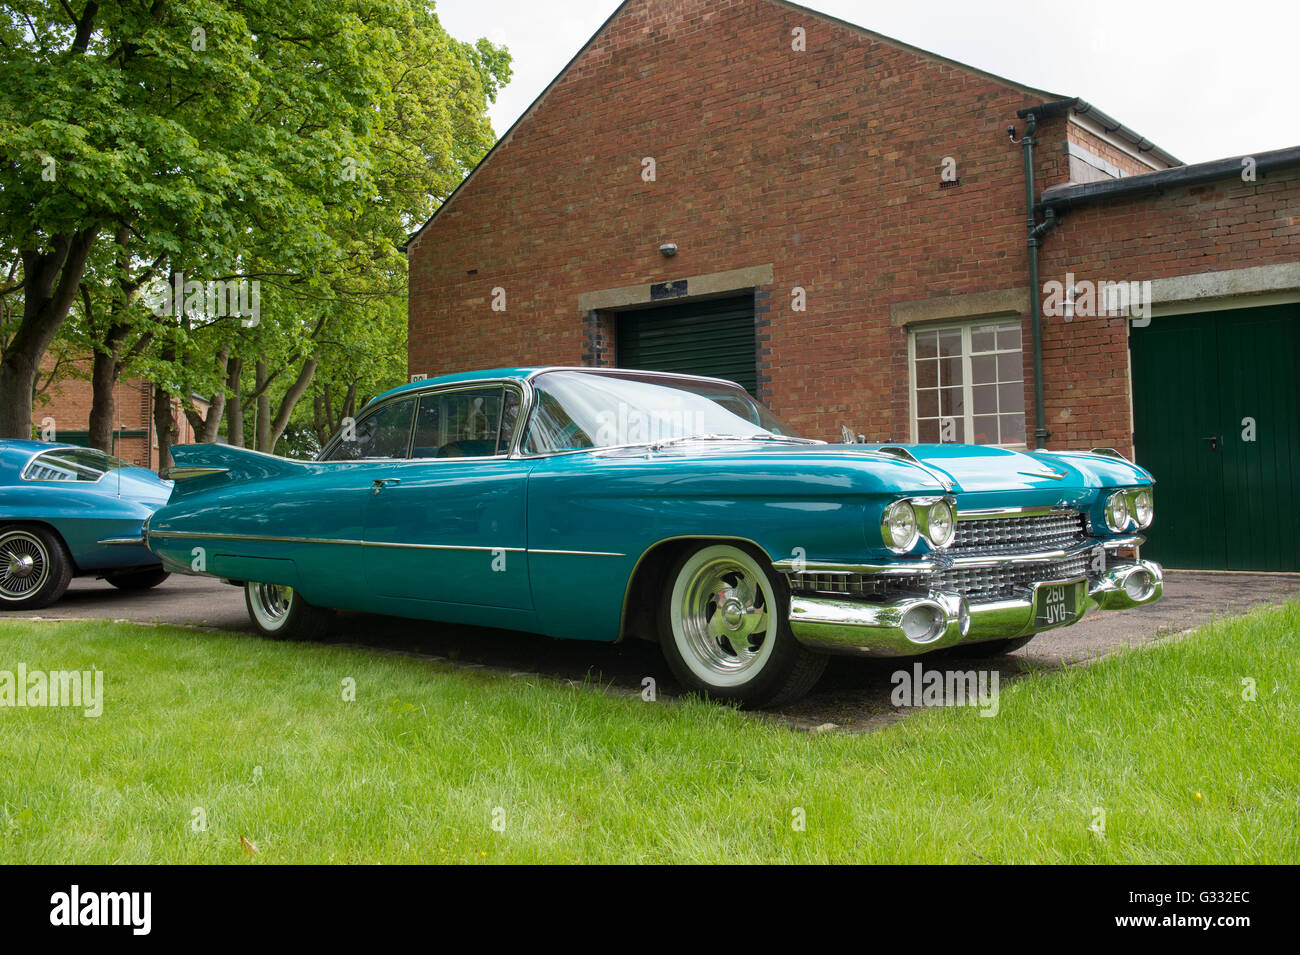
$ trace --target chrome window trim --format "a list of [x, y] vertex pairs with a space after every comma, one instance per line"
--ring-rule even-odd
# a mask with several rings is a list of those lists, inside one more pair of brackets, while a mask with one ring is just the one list
[[[496, 387], [516, 389], [520, 396], [520, 422], [531, 410], [531, 388], [523, 380], [510, 378], [491, 378], [487, 379], [432, 385], [400, 391], [365, 406], [357, 418], [357, 424], [391, 404], [406, 400], [414, 400], [411, 424], [406, 445], [406, 456], [399, 458], [363, 458], [346, 461], [327, 460], [341, 441], [341, 431], [333, 436], [312, 463], [323, 464], [349, 464], [372, 463], [473, 461], [502, 460], [518, 457], [514, 452], [518, 445], [521, 429], [517, 426], [511, 441], [511, 447], [504, 453], [464, 458], [413, 458], [412, 453], [420, 400], [430, 395]], [[499, 445], [500, 421], [497, 444]]]
[[122, 462], [122, 466], [105, 471], [94, 481], [73, 480], [69, 481], [60, 481], [28, 477], [27, 472], [31, 466], [39, 457], [59, 451], [92, 451], [96, 453], [104, 454], [97, 449], [73, 445], [58, 445], [34, 453], [28, 458], [19, 471], [19, 479], [33, 484], [54, 484], [62, 486], [71, 485], [92, 486], [98, 484], [114, 471], [123, 469], [129, 466], [126, 462]]

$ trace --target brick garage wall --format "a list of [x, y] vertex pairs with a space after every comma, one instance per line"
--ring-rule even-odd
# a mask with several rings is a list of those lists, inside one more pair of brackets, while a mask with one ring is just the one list
[[[1064, 281], [1069, 271], [1077, 280], [1141, 281], [1300, 261], [1300, 171], [1285, 171], [1247, 183], [1234, 179], [1066, 211], [1060, 226], [1045, 238], [1040, 259], [1042, 281]], [[1045, 402], [1052, 446], [1073, 447], [1112, 446], [1129, 454], [1132, 450], [1128, 349], [1129, 324], [1124, 319], [1076, 318], [1070, 322], [1049, 318], [1044, 325]]]
[[[892, 303], [1027, 285], [1021, 153], [1004, 132], [1018, 109], [1050, 98], [907, 49], [812, 13], [767, 0], [656, 0], [627, 5], [410, 248], [410, 371], [430, 374], [515, 364], [581, 364], [605, 338], [600, 323], [577, 310], [579, 293], [773, 263], [774, 282], [766, 291], [770, 402], [776, 411], [805, 433], [831, 439], [844, 421], [874, 439], [909, 437], [906, 330], [889, 322]], [[1055, 138], [1055, 148], [1038, 150], [1043, 186], [1065, 179], [1064, 119], [1040, 124], [1040, 137]], [[960, 185], [940, 189], [943, 158], [954, 158]], [[807, 312], [791, 311], [791, 292], [796, 285], [807, 290]], [[656, 159], [657, 182], [641, 180], [643, 157]], [[656, 250], [666, 240], [678, 243], [680, 254], [667, 261]], [[790, 48], [795, 27], [806, 29], [806, 52]], [[505, 289], [507, 311], [492, 311], [493, 289]]]
[[[1137, 175], [1152, 171], [1152, 166], [1139, 160], [1074, 122], [1067, 125], [1068, 140], [1084, 148], [1117, 167], [1128, 175]], [[1165, 168], [1158, 161], [1155, 168]]]

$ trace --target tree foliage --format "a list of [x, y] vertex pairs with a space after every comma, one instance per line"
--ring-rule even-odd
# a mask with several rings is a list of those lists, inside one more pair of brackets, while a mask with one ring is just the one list
[[[251, 434], [255, 442], [287, 428], [299, 396], [310, 395], [301, 427], [316, 432], [324, 404], [391, 383], [404, 367], [405, 238], [455, 187], [494, 141], [485, 108], [509, 76], [509, 54], [484, 40], [460, 42], [441, 29], [431, 4], [417, 0], [145, 0], [97, 3], [90, 0], [17, 0], [0, 7], [0, 436], [27, 435], [39, 367], [57, 338], [95, 353], [96, 398], [111, 402], [112, 384], [124, 372], [143, 375], [183, 401], [214, 438], [216, 422], [204, 420], [193, 394], [264, 417]], [[181, 281], [259, 283], [260, 311], [251, 317], [177, 303], [159, 310], [156, 284]], [[243, 442], [243, 422], [229, 438]]]

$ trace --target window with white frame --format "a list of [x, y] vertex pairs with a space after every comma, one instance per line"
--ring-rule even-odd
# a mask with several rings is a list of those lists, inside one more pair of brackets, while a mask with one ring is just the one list
[[1018, 318], [913, 330], [910, 340], [912, 367], [912, 409], [916, 441], [927, 443], [963, 443], [1001, 445], [1023, 445], [1025, 441], [1025, 410], [1021, 326]]

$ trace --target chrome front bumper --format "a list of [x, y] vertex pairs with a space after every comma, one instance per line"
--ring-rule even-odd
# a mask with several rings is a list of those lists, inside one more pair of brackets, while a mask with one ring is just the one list
[[790, 623], [794, 635], [804, 646], [823, 652], [878, 656], [912, 656], [955, 645], [1020, 637], [1075, 623], [1093, 609], [1114, 610], [1155, 603], [1163, 593], [1163, 569], [1154, 562], [1141, 560], [1112, 567], [1100, 575], [1036, 582], [1015, 598], [972, 604], [959, 594], [933, 591], [927, 595], [882, 602], [794, 594], [791, 600]]

